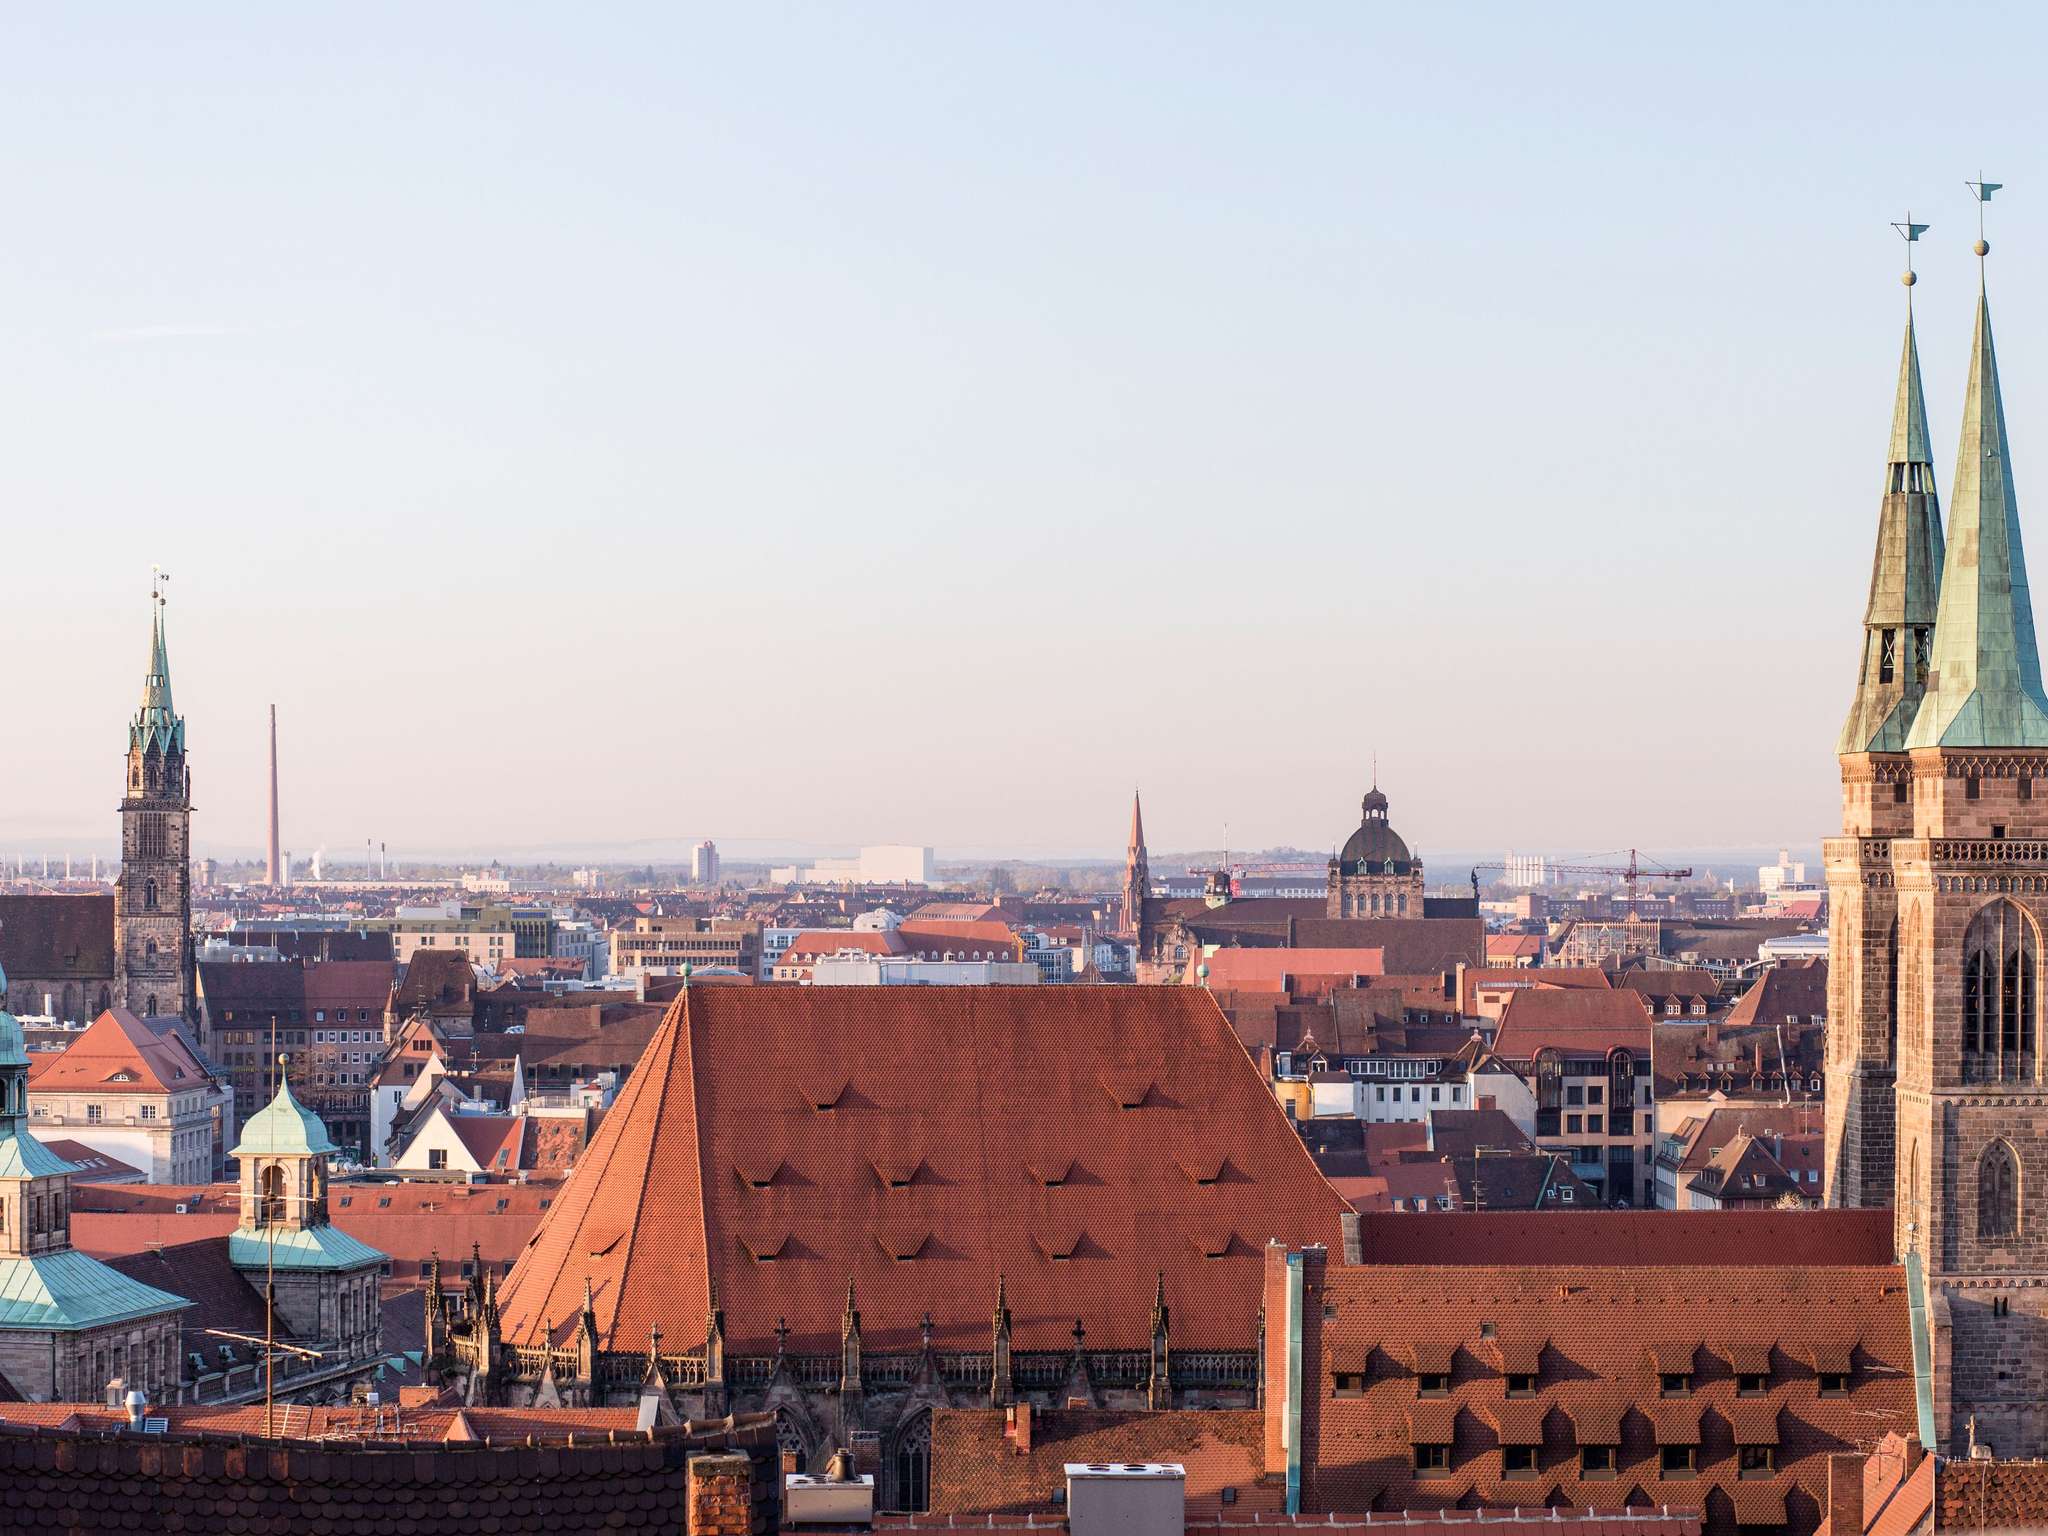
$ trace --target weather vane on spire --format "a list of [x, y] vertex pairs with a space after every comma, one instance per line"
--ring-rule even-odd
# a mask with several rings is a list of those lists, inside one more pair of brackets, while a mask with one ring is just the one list
[[1985, 237], [1984, 205], [1990, 201], [1994, 193], [2002, 189], [2003, 184], [1984, 181], [1980, 170], [1978, 180], [1965, 182], [1977, 200], [1979, 216], [1979, 237], [1973, 249], [1980, 259], [1980, 281], [1982, 274], [1982, 263], [1990, 248]]
[[1907, 266], [1901, 280], [1908, 290], [1909, 309], [1911, 305], [1911, 290], [1917, 281], [1917, 276], [1913, 268], [1913, 247], [1930, 227], [1927, 223], [1914, 223], [1908, 209], [1905, 222], [1892, 225], [1906, 243]]
[[153, 601], [159, 604], [164, 602], [163, 588], [170, 578], [168, 573], [163, 571], [161, 567], [153, 563], [151, 567], [152, 589], [152, 595]]

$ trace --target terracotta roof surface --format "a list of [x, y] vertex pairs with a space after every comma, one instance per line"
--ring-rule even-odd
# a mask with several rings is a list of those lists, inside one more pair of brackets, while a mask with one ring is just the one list
[[65, 1051], [55, 1055], [38, 1055], [31, 1063], [30, 1084], [33, 1091], [88, 1091], [107, 1094], [184, 1092], [201, 1088], [209, 1076], [178, 1035], [157, 1033], [124, 1008], [116, 1007], [101, 1014]]
[[[1264, 1414], [1258, 1410], [1191, 1410], [1160, 1412], [1060, 1409], [1028, 1409], [1028, 1451], [1019, 1451], [1003, 1410], [938, 1408], [934, 1413], [930, 1512], [957, 1514], [1056, 1512], [1055, 1493], [1065, 1491], [1065, 1463], [1173, 1462], [1186, 1468], [1186, 1507], [1189, 1518], [1212, 1518], [1225, 1512], [1244, 1515], [1285, 1510], [1284, 1479], [1264, 1476]], [[1220, 1502], [1225, 1488], [1234, 1490], [1231, 1506]]]
[[1891, 1212], [1880, 1210], [1507, 1212], [1420, 1216], [1368, 1215], [1361, 1218], [1363, 1253], [1369, 1262], [1480, 1266], [1558, 1264], [1661, 1266], [1690, 1264], [1709, 1252], [1723, 1267], [1752, 1266], [1864, 1267], [1889, 1263], [1894, 1252]]
[[1602, 1055], [1619, 1046], [1649, 1058], [1652, 1039], [1650, 1016], [1640, 995], [1627, 990], [1527, 990], [1512, 997], [1503, 1013], [1493, 1046], [1496, 1054], [1510, 1061], [1529, 1061], [1543, 1048], [1555, 1049], [1569, 1055]]
[[[618, 1443], [485, 1446], [481, 1433], [519, 1434], [496, 1424], [493, 1410], [445, 1410], [441, 1422], [475, 1421], [477, 1439], [448, 1434], [423, 1451], [415, 1439], [370, 1444], [358, 1411], [290, 1408], [291, 1418], [343, 1439], [250, 1441], [187, 1437], [188, 1422], [220, 1435], [261, 1429], [264, 1410], [169, 1410], [174, 1430], [163, 1437], [78, 1427], [99, 1420], [92, 1405], [56, 1404], [60, 1428], [0, 1430], [0, 1525], [11, 1532], [188, 1532], [222, 1536], [290, 1531], [296, 1536], [352, 1536], [385, 1531], [413, 1536], [474, 1536], [480, 1532], [544, 1532], [562, 1536], [641, 1530], [674, 1534], [684, 1529], [688, 1457], [732, 1448], [755, 1456], [757, 1488], [772, 1457], [772, 1422], [745, 1419], [733, 1430], [617, 1432]], [[32, 1418], [11, 1404], [0, 1417], [19, 1425]], [[561, 1422], [593, 1433], [574, 1410]]]
[[110, 979], [115, 968], [113, 895], [80, 895], [0, 895], [0, 966], [15, 980]]
[[[1547, 1503], [1607, 1510], [1643, 1503], [1704, 1510], [1707, 1530], [1732, 1536], [1737, 1524], [1785, 1523], [1792, 1533], [1811, 1532], [1825, 1503], [1829, 1452], [1915, 1422], [1914, 1380], [1904, 1271], [1890, 1264], [1817, 1270], [1795, 1265], [1603, 1268], [1580, 1265], [1432, 1267], [1372, 1264], [1328, 1267], [1305, 1306], [1318, 1387], [1302, 1404], [1305, 1509], [1446, 1509], [1474, 1499], [1496, 1507]], [[1544, 1340], [1533, 1398], [1515, 1400], [1512, 1425], [1503, 1430], [1504, 1386], [1489, 1334], [1507, 1320]], [[1854, 1362], [1848, 1392], [1821, 1397], [1806, 1355], [1814, 1348], [1850, 1351]], [[1766, 1395], [1740, 1397], [1728, 1356], [1736, 1345], [1771, 1351]], [[1448, 1354], [1448, 1390], [1442, 1398], [1419, 1399], [1411, 1351], [1422, 1342]], [[1738, 1477], [1738, 1444], [1776, 1444], [1776, 1472], [1758, 1481]], [[1686, 1396], [1662, 1396], [1658, 1351], [1695, 1362]], [[1615, 1475], [1582, 1476], [1578, 1449], [1591, 1443], [1617, 1446]], [[1536, 1474], [1509, 1473], [1500, 1446], [1535, 1434]], [[1440, 1476], [1416, 1473], [1412, 1448], [1418, 1443], [1450, 1445], [1449, 1465]], [[1659, 1447], [1697, 1446], [1695, 1472], [1664, 1476]], [[1332, 1384], [1342, 1373], [1358, 1373], [1360, 1386], [1339, 1395]]]
[[1208, 967], [1207, 985], [1212, 989], [1279, 990], [1287, 979], [1294, 977], [1380, 975], [1383, 971], [1384, 952], [1378, 949], [1291, 949], [1225, 949], [1216, 951], [1202, 962]]
[[[733, 1350], [768, 1350], [778, 1317], [790, 1319], [793, 1350], [836, 1349], [847, 1284], [855, 1281], [868, 1349], [915, 1347], [927, 1307], [941, 1349], [985, 1347], [999, 1275], [1006, 1277], [1016, 1348], [1069, 1348], [1076, 1315], [1104, 1345], [1148, 1339], [1155, 1276], [1163, 1270], [1176, 1348], [1243, 1348], [1254, 1331], [1261, 1250], [1269, 1238], [1339, 1244], [1343, 1203], [1323, 1179], [1212, 1000], [1195, 988], [982, 988], [688, 989], [676, 1003], [499, 1297], [506, 1341], [534, 1343], [546, 1318], [564, 1333], [590, 1281], [601, 1339], [638, 1349], [657, 1323], [670, 1338], [702, 1337], [715, 1277]], [[885, 1251], [876, 1233], [915, 1226], [928, 1236], [912, 1260]], [[1221, 1177], [1200, 1182], [1190, 1151], [1222, 1159]], [[747, 1171], [771, 1163], [779, 1169], [763, 1185]], [[1033, 1170], [1057, 1164], [1068, 1170], [1054, 1183]]]

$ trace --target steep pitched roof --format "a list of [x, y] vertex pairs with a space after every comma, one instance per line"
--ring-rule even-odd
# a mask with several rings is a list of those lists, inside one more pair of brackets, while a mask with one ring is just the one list
[[1782, 1211], [1597, 1211], [1568, 1213], [1475, 1213], [1418, 1220], [1372, 1216], [1362, 1218], [1362, 1248], [1367, 1259], [1392, 1264], [1494, 1266], [1578, 1264], [1597, 1254], [1601, 1266], [1684, 1265], [1710, 1253], [1721, 1267], [1797, 1267], [1877, 1266], [1889, 1263], [1894, 1251], [1891, 1212], [1858, 1209]]
[[0, 895], [0, 966], [18, 980], [111, 979], [115, 969], [114, 904], [112, 895], [31, 895]]
[[[1318, 1386], [1300, 1416], [1305, 1508], [1396, 1509], [1477, 1499], [1493, 1507], [1544, 1502], [1553, 1486], [1562, 1505], [1605, 1510], [1627, 1506], [1634, 1488], [1654, 1489], [1656, 1503], [1704, 1511], [1709, 1532], [1732, 1536], [1739, 1524], [1784, 1523], [1759, 1517], [1795, 1493], [1808, 1508], [1825, 1505], [1829, 1453], [1917, 1422], [1905, 1272], [1892, 1264], [1813, 1269], [1803, 1265], [1515, 1266], [1497, 1263], [1451, 1267], [1371, 1263], [1327, 1268], [1310, 1323], [1318, 1367], [1304, 1374]], [[1816, 1351], [1853, 1360], [1849, 1389], [1840, 1396], [1818, 1396], [1812, 1362]], [[1776, 1445], [1775, 1473], [1761, 1481], [1739, 1478], [1733, 1443]], [[1513, 1443], [1542, 1445], [1543, 1475], [1533, 1480], [1508, 1474], [1495, 1448]], [[1659, 1475], [1660, 1445], [1700, 1445], [1695, 1476]], [[1614, 1445], [1616, 1475], [1582, 1477], [1575, 1446]], [[1412, 1448], [1419, 1443], [1449, 1444], [1449, 1464], [1440, 1475], [1417, 1479]], [[1526, 1360], [1536, 1368], [1532, 1398], [1504, 1400], [1502, 1375]], [[1690, 1396], [1665, 1400], [1658, 1377], [1684, 1360], [1693, 1371]], [[1763, 1361], [1768, 1386], [1762, 1397], [1738, 1397], [1737, 1372]], [[1368, 1224], [1421, 1226], [1472, 1221], [1466, 1216], [1363, 1217]], [[1548, 1218], [1581, 1229], [1580, 1252], [1601, 1252], [1588, 1213]], [[1416, 1374], [1425, 1369], [1447, 1372], [1444, 1396], [1418, 1400]], [[1339, 1396], [1337, 1377], [1355, 1372], [1357, 1387]]]
[[715, 1277], [732, 1348], [762, 1350], [785, 1315], [799, 1350], [835, 1344], [847, 1282], [856, 1282], [868, 1348], [915, 1347], [927, 1307], [941, 1348], [985, 1346], [998, 1275], [1006, 1277], [1017, 1348], [1067, 1348], [1076, 1315], [1103, 1341], [1148, 1339], [1155, 1275], [1164, 1270], [1176, 1348], [1243, 1347], [1258, 1305], [1259, 1253], [1269, 1237], [1340, 1244], [1343, 1203], [1322, 1178], [1211, 998], [1193, 988], [988, 988], [691, 989], [679, 997], [499, 1297], [506, 1339], [524, 1343], [571, 1324], [590, 1281], [600, 1336], [622, 1348], [640, 1348], [656, 1323], [673, 1339], [702, 1338]]
[[1619, 1045], [1649, 1057], [1652, 1039], [1651, 1019], [1640, 994], [1627, 990], [1537, 990], [1515, 993], [1504, 1010], [1494, 1043], [1495, 1052], [1506, 1060], [1532, 1060], [1538, 1051], [1549, 1047], [1569, 1054], [1603, 1054]]
[[157, 1094], [188, 1091], [204, 1086], [209, 1076], [177, 1035], [159, 1034], [126, 1009], [117, 1006], [101, 1014], [67, 1049], [54, 1055], [39, 1053], [31, 1063], [30, 1086], [36, 1092], [69, 1090], [111, 1094], [128, 1093]]

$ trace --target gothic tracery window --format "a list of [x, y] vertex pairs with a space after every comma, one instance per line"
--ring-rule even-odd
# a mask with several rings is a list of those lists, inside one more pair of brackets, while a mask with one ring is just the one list
[[1962, 1044], [1964, 1077], [1973, 1080], [2019, 1080], [2033, 1077], [2037, 1026], [2038, 943], [2031, 920], [2014, 902], [2001, 899], [1988, 904], [1971, 922], [1964, 943]]
[[2018, 1231], [2018, 1164], [2011, 1149], [2004, 1141], [1995, 1141], [1986, 1149], [1979, 1163], [1978, 1186], [1977, 1233], [1980, 1240], [2004, 1240], [2016, 1236]]
[[901, 1429], [897, 1437], [891, 1461], [893, 1480], [891, 1508], [900, 1511], [923, 1511], [929, 1507], [929, 1488], [931, 1453], [931, 1416], [928, 1411], [920, 1413]]

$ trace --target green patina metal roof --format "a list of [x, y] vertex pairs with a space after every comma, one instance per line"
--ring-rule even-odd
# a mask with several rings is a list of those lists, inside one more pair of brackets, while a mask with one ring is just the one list
[[154, 599], [150, 658], [141, 704], [131, 726], [131, 744], [147, 748], [155, 744], [161, 751], [184, 750], [185, 724], [176, 714], [173, 701], [163, 622], [163, 602], [160, 596]]
[[0, 1179], [22, 1179], [74, 1173], [76, 1166], [52, 1153], [18, 1120], [0, 1117]]
[[269, 1105], [248, 1120], [231, 1155], [237, 1157], [248, 1155], [331, 1155], [338, 1151], [318, 1116], [298, 1103], [285, 1083]]
[[2048, 692], [2044, 694], [1987, 298], [1980, 294], [1953, 496], [1947, 554], [1927, 692], [1905, 744], [1909, 747], [2048, 747]]
[[263, 1269], [269, 1263], [278, 1269], [307, 1270], [330, 1270], [382, 1264], [388, 1256], [330, 1224], [300, 1229], [267, 1229], [239, 1228], [228, 1237], [230, 1261], [239, 1268]]
[[[1934, 480], [1915, 330], [1909, 313], [1903, 342], [1865, 626], [1865, 641], [1857, 693], [1838, 743], [1838, 753], [1901, 751], [1923, 698], [1916, 630], [1931, 630], [1937, 620], [1944, 556], [1943, 532]], [[1883, 644], [1889, 631], [1893, 648], [1890, 679], [1884, 677]]]
[[75, 1330], [162, 1314], [192, 1305], [188, 1300], [135, 1280], [80, 1252], [66, 1250], [32, 1257], [0, 1259], [0, 1328]]

